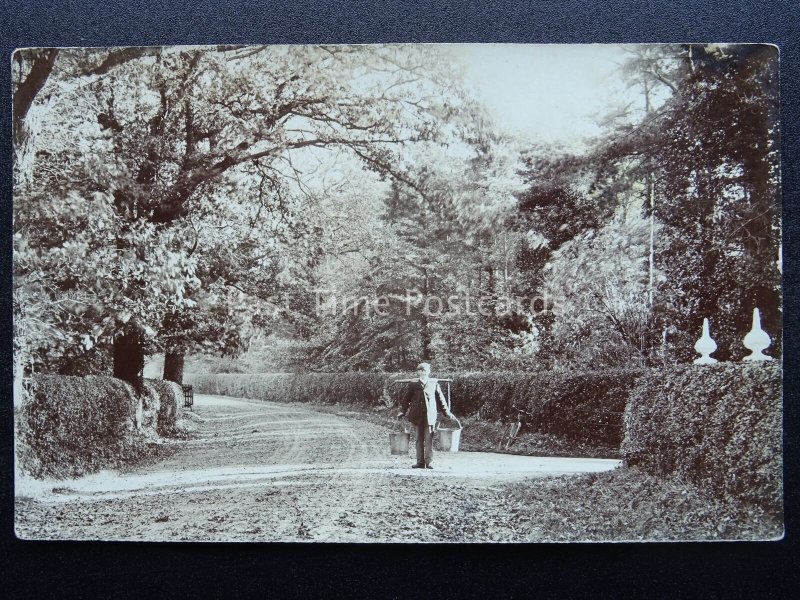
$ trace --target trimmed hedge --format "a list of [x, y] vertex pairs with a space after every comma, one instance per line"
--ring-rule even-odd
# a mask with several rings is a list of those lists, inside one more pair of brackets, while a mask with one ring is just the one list
[[150, 380], [145, 379], [144, 382], [142, 398], [143, 402], [142, 409], [143, 407], [142, 425], [144, 429], [155, 431], [157, 426], [158, 414], [160, 407], [160, 396], [156, 387], [150, 384]]
[[470, 374], [454, 378], [452, 393], [456, 410], [468, 414], [478, 414], [482, 419], [499, 420], [512, 420], [517, 418], [517, 408], [530, 414], [523, 416], [526, 430], [555, 435], [583, 443], [608, 447], [619, 447], [623, 433], [623, 415], [628, 395], [643, 371], [639, 370], [576, 373], [548, 371], [530, 373]]
[[[458, 415], [476, 415], [485, 420], [516, 420], [516, 407], [531, 414], [525, 418], [526, 430], [556, 435], [598, 447], [620, 447], [623, 431], [622, 419], [628, 394], [644, 371], [631, 370], [588, 373], [538, 372], [534, 373], [482, 373], [451, 376], [439, 373], [441, 378], [453, 377], [451, 397], [454, 412]], [[405, 392], [406, 385], [389, 383], [392, 379], [409, 378], [409, 374], [347, 373], [280, 374], [226, 374], [192, 375], [190, 379], [198, 393], [216, 394], [279, 402], [313, 402], [362, 406], [396, 406]]]
[[388, 386], [388, 376], [380, 374], [350, 372], [337, 374], [325, 373], [299, 374], [223, 374], [193, 375], [186, 378], [193, 384], [195, 393], [222, 395], [277, 402], [318, 402], [328, 404], [342, 404], [366, 407], [380, 405], [390, 406], [398, 399], [403, 386], [399, 385]]
[[176, 425], [180, 416], [183, 399], [183, 394], [181, 386], [174, 382], [155, 379], [145, 379], [145, 386], [150, 393], [150, 409], [154, 416], [154, 428], [159, 435], [173, 435], [176, 430]]
[[131, 387], [122, 381], [114, 378], [97, 376], [81, 377], [54, 375], [34, 375], [31, 380], [31, 392], [21, 408], [19, 427], [21, 454], [20, 459], [22, 468], [35, 476], [72, 477], [114, 465], [129, 456], [133, 448], [132, 434], [141, 424], [141, 401], [137, 399]]
[[653, 372], [642, 378], [630, 397], [625, 416], [626, 433], [622, 447], [625, 463], [659, 476], [675, 476], [695, 484], [715, 498], [737, 501], [776, 514], [782, 507], [782, 396], [781, 363], [723, 363], [703, 366], [685, 365], [666, 372]]

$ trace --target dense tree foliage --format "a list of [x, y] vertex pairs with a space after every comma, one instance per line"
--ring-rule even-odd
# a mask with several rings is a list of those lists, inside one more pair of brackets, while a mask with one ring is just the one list
[[[136, 347], [125, 340], [128, 323], [161, 334], [156, 343], [181, 352], [191, 341], [220, 342], [230, 350], [228, 324], [238, 325], [238, 319], [219, 320], [220, 302], [239, 312], [248, 312], [246, 297], [274, 305], [275, 294], [302, 296], [302, 267], [313, 267], [320, 230], [310, 229], [304, 215], [314, 208], [302, 191], [316, 151], [346, 149], [371, 170], [414, 187], [413, 166], [405, 160], [405, 146], [443, 143], [469, 135], [470, 125], [458, 117], [470, 109], [457, 94], [444, 93], [449, 85], [424, 48], [404, 52], [394, 47], [271, 47], [267, 48], [151, 49], [131, 52], [59, 51], [51, 77], [39, 82], [36, 142], [30, 186], [18, 185], [15, 207], [19, 320], [54, 325], [60, 338], [24, 336], [36, 360], [50, 362], [60, 354], [116, 340], [126, 347]], [[20, 97], [38, 64], [38, 55], [28, 58], [21, 54], [17, 92]], [[38, 314], [27, 300], [31, 295], [49, 300]], [[31, 121], [31, 111], [18, 117]], [[303, 246], [300, 255], [288, 249]]]
[[647, 154], [656, 189], [655, 217], [662, 225], [663, 243], [659, 244], [655, 260], [665, 275], [656, 293], [656, 326], [672, 331], [671, 344], [678, 360], [693, 358], [691, 347], [704, 317], [710, 317], [720, 349], [716, 355], [720, 360], [741, 358], [746, 352], [740, 342], [751, 325], [749, 317], [753, 308], [759, 307], [774, 341], [772, 352], [780, 353], [780, 274], [776, 266], [780, 241], [780, 209], [778, 139], [777, 49], [764, 46], [689, 47], [676, 49], [673, 62], [673, 93], [639, 130], [611, 145], [602, 158], [609, 163], [634, 155]]
[[113, 373], [137, 384], [143, 356], [165, 352], [165, 378], [181, 381], [184, 354], [195, 352], [236, 357], [273, 338], [308, 349], [301, 366], [308, 369], [403, 370], [424, 359], [450, 368], [655, 365], [692, 360], [703, 317], [709, 317], [720, 359], [740, 360], [753, 308], [758, 307], [773, 344], [767, 353], [781, 353], [779, 141], [776, 50], [768, 46], [636, 46], [619, 72], [627, 84], [625, 103], [605, 116], [600, 136], [572, 155], [543, 145], [522, 147], [505, 137], [464, 90], [451, 64], [430, 47], [354, 46], [63, 49], [21, 50], [14, 57], [14, 122], [15, 156], [14, 263], [15, 356], [18, 368], [69, 373]]
[[[530, 244], [521, 246], [517, 259], [532, 271], [531, 285], [543, 285], [552, 292], [576, 290], [563, 276], [564, 272], [582, 280], [580, 319], [569, 309], [548, 317], [538, 330], [548, 334], [554, 320], [560, 322], [558, 340], [564, 349], [577, 344], [599, 353], [601, 346], [587, 341], [592, 335], [607, 342], [610, 336], [585, 320], [592, 314], [604, 315], [621, 344], [603, 363], [626, 361], [633, 345], [646, 364], [692, 360], [703, 317], [709, 317], [719, 348], [715, 356], [722, 360], [739, 359], [746, 353], [741, 341], [750, 327], [752, 309], [759, 306], [773, 341], [770, 353], [779, 357], [781, 322], [780, 277], [777, 262], [780, 240], [779, 143], [776, 49], [765, 46], [650, 46], [634, 52], [626, 68], [632, 85], [640, 87], [642, 96], [609, 118], [605, 133], [585, 155], [551, 157], [534, 155], [531, 194], [552, 183], [568, 182], [587, 194], [587, 212], [573, 206], [570, 217], [556, 219], [557, 236], [543, 223], [533, 230], [543, 236], [532, 251]], [[550, 244], [580, 228], [601, 241], [590, 250], [587, 236], [575, 242], [583, 247], [552, 258]], [[625, 285], [627, 324], [610, 310], [609, 274]], [[570, 355], [548, 345], [545, 352], [563, 360]], [[646, 230], [636, 215], [649, 219], [649, 244]], [[570, 196], [562, 196], [557, 206], [570, 207]]]
[[463, 149], [472, 155], [462, 162], [428, 152], [417, 175], [415, 187], [396, 181], [382, 199], [375, 213], [381, 234], [359, 250], [364, 260], [362, 275], [350, 281], [326, 307], [333, 312], [327, 322], [327, 333], [321, 358], [325, 364], [339, 368], [386, 369], [408, 369], [420, 360], [437, 360], [453, 365], [463, 357], [471, 355], [473, 360], [487, 357], [491, 349], [498, 291], [494, 264], [486, 259], [486, 246], [492, 242], [513, 199], [514, 180], [502, 177], [503, 173], [514, 172], [512, 160], [503, 144], [495, 140], [491, 147]]

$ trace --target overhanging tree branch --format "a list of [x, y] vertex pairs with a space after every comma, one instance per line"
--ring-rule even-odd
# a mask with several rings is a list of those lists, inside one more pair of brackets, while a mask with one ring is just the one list
[[75, 73], [75, 76], [89, 76], [106, 74], [114, 68], [131, 61], [147, 56], [154, 56], [161, 53], [162, 49], [158, 47], [132, 47], [128, 48], [119, 48], [110, 50], [106, 57], [100, 64]]

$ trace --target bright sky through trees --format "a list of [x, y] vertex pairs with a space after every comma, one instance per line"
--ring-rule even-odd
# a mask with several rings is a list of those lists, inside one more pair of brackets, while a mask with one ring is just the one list
[[624, 47], [616, 45], [549, 45], [486, 44], [482, 45], [453, 45], [448, 47], [449, 52], [464, 65], [467, 82], [472, 84], [472, 91], [484, 101], [498, 125], [510, 133], [536, 143], [572, 144], [601, 131], [595, 120], [614, 104], [621, 84], [620, 67], [626, 58]]
[[[562, 147], [572, 152], [580, 152], [586, 140], [601, 133], [602, 129], [598, 123], [615, 107], [624, 102], [642, 102], [640, 90], [625, 94], [626, 87], [621, 72], [622, 64], [631, 57], [626, 53], [636, 46], [600, 45], [453, 44], [436, 46], [441, 61], [456, 78], [461, 75], [470, 94], [484, 105], [497, 126], [527, 147], [531, 144], [544, 144]], [[353, 158], [348, 156], [333, 157], [329, 153], [306, 149], [296, 154], [295, 161], [304, 168], [321, 168], [318, 161], [323, 161], [329, 174], [325, 184], [336, 178], [337, 170], [331, 162], [342, 161], [338, 168], [339, 175], [347, 179], [353, 168]], [[457, 150], [451, 145], [450, 152]]]

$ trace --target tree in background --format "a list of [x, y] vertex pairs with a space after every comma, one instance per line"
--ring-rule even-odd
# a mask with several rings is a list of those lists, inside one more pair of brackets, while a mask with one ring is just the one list
[[[567, 272], [593, 285], [581, 295], [594, 303], [579, 314], [607, 314], [616, 331], [614, 339], [621, 341], [616, 358], [604, 351], [611, 365], [628, 354], [633, 338], [647, 364], [692, 360], [703, 317], [709, 317], [719, 347], [716, 358], [733, 361], [745, 355], [742, 339], [749, 329], [752, 309], [758, 305], [773, 342], [770, 352], [780, 356], [780, 276], [776, 262], [780, 243], [778, 174], [777, 63], [774, 49], [766, 46], [689, 46], [638, 48], [625, 68], [642, 95], [606, 120], [606, 131], [587, 154], [538, 161], [534, 173], [538, 180], [567, 181], [590, 198], [590, 213], [602, 218], [595, 224], [588, 223], [587, 235], [605, 236], [606, 252], [599, 244], [585, 250], [602, 264], [617, 265], [617, 279], [633, 276], [631, 294], [643, 275], [634, 265], [646, 264], [644, 306], [638, 291], [627, 318], [645, 333], [632, 336], [623, 320], [613, 317], [608, 298], [603, 298], [608, 273], [593, 281], [596, 271], [577, 254], [569, 261], [553, 260], [543, 240], [551, 239], [544, 232], [535, 251], [523, 246], [520, 258], [534, 267], [532, 273], [550, 273], [544, 277], [546, 287], [573, 290], [557, 273]], [[576, 211], [577, 218], [560, 217], [553, 222], [566, 231], [587, 221]], [[642, 249], [640, 214], [649, 220], [649, 242]], [[579, 340], [582, 336], [579, 318], [572, 326]], [[620, 243], [637, 252], [617, 254]], [[574, 272], [571, 264], [584, 265], [586, 273]], [[619, 263], [620, 255], [632, 261], [628, 267]], [[545, 352], [559, 354], [557, 347], [545, 346]], [[605, 222], [617, 232], [611, 238]], [[613, 226], [607, 217], [615, 213]]]
[[525, 181], [528, 187], [520, 196], [516, 209], [508, 219], [508, 228], [518, 234], [514, 255], [516, 275], [512, 288], [514, 296], [526, 299], [521, 305], [519, 314], [506, 321], [506, 326], [532, 335], [536, 342], [534, 349], [538, 358], [548, 362], [560, 352], [554, 339], [554, 298], [563, 296], [568, 291], [548, 282], [552, 274], [559, 275], [563, 267], [552, 262], [560, 248], [581, 234], [598, 228], [609, 211], [579, 188], [577, 174], [558, 165], [558, 160], [551, 157], [545, 158], [529, 155], [526, 159]]
[[632, 69], [656, 77], [669, 91], [669, 97], [656, 109], [651, 109], [639, 124], [618, 129], [607, 137], [596, 157], [605, 170], [632, 172], [640, 182], [652, 181], [653, 206], [644, 205], [662, 225], [654, 259], [664, 278], [655, 291], [652, 340], [666, 337], [674, 360], [685, 361], [694, 359], [693, 344], [699, 335], [703, 317], [709, 317], [719, 348], [715, 356], [723, 360], [737, 360], [746, 353], [741, 341], [749, 329], [752, 309], [759, 306], [764, 316], [763, 323], [774, 341], [770, 351], [780, 355], [780, 275], [776, 263], [780, 241], [777, 68], [776, 49], [765, 46], [691, 46], [659, 48], [649, 61], [633, 60]]
[[[436, 360], [439, 365], [458, 364], [466, 359], [473, 365], [501, 350], [498, 344], [503, 333], [497, 326], [496, 308], [498, 293], [496, 265], [487, 261], [486, 248], [502, 224], [511, 202], [516, 181], [516, 156], [499, 139], [495, 139], [478, 129], [466, 145], [445, 152], [431, 147], [425, 149], [414, 173], [414, 185], [401, 181], [394, 182], [378, 208], [378, 222], [372, 225], [382, 233], [363, 254], [364, 259], [362, 277], [351, 282], [350, 296], [359, 299], [355, 305], [348, 303], [330, 323], [330, 333], [323, 344], [322, 359], [325, 368], [408, 369], [421, 360]], [[369, 304], [379, 299], [383, 302], [379, 307]]]
[[[89, 339], [94, 346], [111, 340], [123, 349], [115, 352], [115, 372], [121, 376], [125, 361], [138, 363], [142, 338], [138, 332], [203, 321], [181, 318], [203, 304], [194, 298], [208, 284], [197, 276], [211, 271], [202, 263], [211, 257], [195, 251], [197, 221], [213, 220], [220, 204], [234, 200], [246, 208], [264, 202], [245, 195], [254, 185], [266, 187], [277, 212], [287, 218], [290, 211], [277, 192], [288, 183], [301, 188], [305, 176], [302, 150], [347, 149], [373, 171], [408, 180], [403, 147], [420, 142], [438, 143], [456, 134], [449, 124], [461, 109], [458, 96], [444, 93], [449, 83], [426, 48], [341, 47], [155, 49], [123, 55], [114, 51], [60, 51], [51, 77], [45, 78], [37, 98], [42, 134], [37, 136], [32, 191], [19, 188], [15, 211], [19, 292], [41, 283], [56, 303], [66, 294], [85, 293], [97, 315], [91, 327], [70, 315], [53, 327], [69, 327], [63, 339]], [[61, 228], [71, 208], [67, 197], [82, 205], [98, 204], [101, 222], [90, 213], [86, 230], [62, 230], [59, 247], [34, 227], [43, 223], [50, 232]], [[45, 181], [57, 170], [64, 195], [54, 194]], [[249, 266], [263, 272], [248, 278], [253, 287], [273, 266]], [[253, 250], [244, 262], [274, 250]], [[255, 238], [269, 245], [268, 230]], [[227, 283], [241, 275], [235, 271], [224, 276]], [[63, 264], [75, 265], [78, 272], [64, 272]], [[26, 89], [24, 80], [16, 89], [17, 95]], [[79, 310], [70, 299], [68, 312]], [[45, 282], [35, 279], [34, 273], [44, 274]], [[167, 341], [177, 337], [165, 331]]]
[[543, 342], [544, 353], [567, 363], [593, 369], [650, 364], [650, 347], [651, 311], [647, 299], [647, 255], [649, 224], [641, 214], [620, 212], [601, 228], [586, 230], [560, 246], [553, 254], [544, 269], [543, 295], [553, 300], [553, 316]]
[[[636, 47], [623, 70], [629, 75], [628, 103], [605, 119], [604, 133], [585, 154], [560, 156], [550, 148], [533, 149], [520, 176], [518, 151], [502, 139], [432, 49], [415, 47], [253, 47], [21, 50], [14, 56], [15, 160], [14, 251], [15, 366], [70, 373], [107, 371], [137, 384], [143, 355], [156, 350], [165, 352], [165, 377], [180, 381], [185, 353], [199, 350], [232, 354], [248, 349], [250, 338], [281, 334], [317, 348], [306, 362], [314, 368], [402, 369], [423, 358], [454, 366], [501, 365], [511, 357], [547, 365], [561, 360], [598, 366], [691, 360], [703, 317], [710, 317], [720, 359], [740, 359], [753, 307], [760, 307], [774, 355], [780, 355], [779, 190], [776, 55], [768, 46], [672, 46]], [[321, 286], [359, 306], [385, 295], [391, 301], [379, 311], [340, 306], [334, 314], [319, 313], [315, 293]], [[518, 307], [514, 300], [545, 295], [568, 297], [560, 315], [554, 305]], [[466, 314], [465, 298], [481, 305]]]

